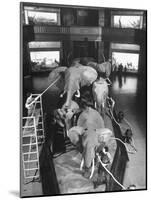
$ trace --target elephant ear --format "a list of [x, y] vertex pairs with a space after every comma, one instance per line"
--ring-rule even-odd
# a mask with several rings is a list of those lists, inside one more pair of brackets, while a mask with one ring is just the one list
[[98, 142], [100, 143], [104, 142], [102, 143], [108, 143], [108, 142], [113, 134], [111, 130], [107, 128], [102, 128], [100, 129], [96, 129], [96, 132], [98, 136]]
[[72, 127], [70, 130], [69, 128], [68, 134], [67, 134], [72, 144], [77, 145], [77, 143], [80, 141], [80, 137], [83, 133], [83, 127], [77, 126]]

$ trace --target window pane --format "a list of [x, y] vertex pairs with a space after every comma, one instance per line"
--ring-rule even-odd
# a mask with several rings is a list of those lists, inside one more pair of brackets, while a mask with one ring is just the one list
[[[30, 52], [31, 61], [33, 66], [31, 66], [35, 69], [36, 67], [38, 71], [41, 68], [47, 68], [45, 67], [52, 68], [58, 66], [58, 63], [57, 65], [56, 61], [59, 62], [60, 62], [60, 52], [58, 51], [38, 51], [34, 52]], [[37, 68], [38, 67], [40, 68]]]
[[126, 66], [127, 71], [132, 72], [137, 72], [138, 70], [139, 54], [135, 53], [125, 53], [117, 52], [113, 52], [112, 55], [112, 59], [114, 62], [114, 63], [117, 67], [118, 69], [118, 67], [121, 63], [123, 67], [123, 71]]
[[61, 46], [61, 42], [51, 42], [53, 41], [49, 42], [41, 42], [35, 41], [37, 42], [29, 42], [29, 48], [36, 48], [34, 49], [39, 48], [60, 48]]
[[122, 50], [129, 50], [134, 51], [132, 50], [136, 51], [139, 51], [140, 49], [140, 45], [133, 44], [129, 44], [115, 43], [111, 43], [111, 49]]
[[114, 27], [121, 28], [133, 28], [138, 29], [142, 28], [142, 23], [143, 19], [142, 21], [143, 17], [141, 16], [129, 16], [115, 15], [114, 18]]
[[54, 25], [52, 24], [57, 24], [57, 13], [49, 13], [45, 12], [47, 13], [42, 12], [28, 11], [28, 16], [29, 24], [40, 24], [38, 23], [43, 24], [50, 24]]
[[60, 25], [60, 9], [47, 8], [39, 7], [41, 8], [37, 7], [24, 7], [25, 23], [28, 24], [49, 25]]

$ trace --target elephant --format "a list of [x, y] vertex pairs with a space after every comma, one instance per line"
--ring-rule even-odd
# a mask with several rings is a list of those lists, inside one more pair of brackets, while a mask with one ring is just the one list
[[108, 61], [101, 63], [101, 64], [94, 62], [90, 61], [92, 62], [88, 62], [87, 65], [93, 67], [97, 72], [97, 73], [105, 78], [108, 78], [110, 76], [112, 67], [111, 68], [111, 63]]
[[59, 66], [61, 67], [58, 67], [52, 70], [49, 75], [48, 78], [48, 82], [51, 83], [56, 80], [59, 75], [63, 75], [67, 69], [67, 67], [63, 66]]
[[75, 59], [74, 60], [72, 64], [72, 66], [75, 65], [80, 65], [89, 66], [93, 68], [97, 71], [98, 75], [100, 75], [107, 78], [110, 76], [112, 68], [111, 64], [111, 60], [110, 59], [107, 61], [105, 61], [105, 58], [103, 63], [99, 63], [95, 62], [96, 61], [92, 58], [88, 57], [84, 57]]
[[89, 86], [90, 85], [96, 80], [98, 75], [96, 71], [92, 67], [79, 65], [74, 65], [76, 66], [69, 67], [65, 72], [65, 83], [64, 90], [63, 94], [67, 93], [66, 101], [63, 107], [63, 108], [68, 107], [70, 107], [72, 98], [73, 98], [74, 93], [78, 91], [78, 97], [80, 97], [79, 91], [81, 87], [85, 86]]
[[101, 77], [98, 80], [93, 83], [92, 90], [94, 100], [95, 104], [95, 107], [102, 116], [104, 116], [106, 108], [106, 102], [108, 95], [109, 92], [108, 85], [105, 79]]
[[110, 129], [106, 128], [94, 129], [90, 128], [85, 130], [83, 134], [82, 140], [83, 152], [84, 164], [87, 169], [89, 169], [91, 167], [93, 160], [94, 162], [95, 156], [95, 155], [98, 150], [98, 148], [100, 153], [101, 148], [102, 150], [105, 145], [106, 147], [112, 135], [112, 131]]
[[[84, 165], [85, 172], [84, 177], [85, 175], [88, 179], [89, 175], [90, 175], [90, 179], [91, 178], [94, 172], [94, 161], [96, 157], [96, 152], [100, 153], [101, 149], [102, 151], [104, 147], [107, 146], [110, 139], [112, 135], [112, 131], [110, 129], [106, 128], [95, 129], [91, 128], [84, 128], [79, 126], [75, 126], [68, 130], [68, 136], [72, 144], [74, 144], [79, 152], [82, 154], [82, 160], [80, 168], [82, 171], [82, 169]], [[90, 171], [92, 165], [91, 176], [90, 173]]]
[[67, 131], [71, 128], [72, 124], [72, 121], [71, 120], [74, 114], [77, 114], [75, 113], [79, 112], [79, 106], [75, 101], [71, 101], [71, 103], [70, 107], [66, 108], [66, 110], [62, 109], [63, 108], [54, 110], [54, 122], [58, 124], [59, 126], [64, 127], [65, 127]]
[[78, 65], [78, 64], [83, 65], [87, 65], [87, 63], [92, 61], [93, 63], [95, 60], [95, 59], [91, 57], [79, 57], [81, 58], [77, 58], [73, 59], [71, 66]]
[[77, 122], [77, 126], [71, 128], [68, 132], [68, 136], [70, 140], [75, 146], [79, 148], [83, 158], [82, 160], [81, 167], [82, 168], [84, 164], [85, 169], [85, 173], [86, 172], [90, 170], [92, 164], [92, 167], [91, 178], [94, 171], [94, 161], [97, 150], [103, 149], [104, 146], [107, 145], [109, 140], [112, 135], [112, 131], [110, 129], [106, 128], [105, 128], [103, 119], [97, 111], [89, 107], [81, 113], [79, 117]]

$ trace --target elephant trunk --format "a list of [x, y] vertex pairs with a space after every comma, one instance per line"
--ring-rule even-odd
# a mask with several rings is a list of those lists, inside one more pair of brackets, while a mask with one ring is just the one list
[[87, 144], [85, 149], [84, 152], [84, 163], [86, 168], [90, 168], [93, 160], [95, 157], [95, 155], [94, 148], [88, 144]]

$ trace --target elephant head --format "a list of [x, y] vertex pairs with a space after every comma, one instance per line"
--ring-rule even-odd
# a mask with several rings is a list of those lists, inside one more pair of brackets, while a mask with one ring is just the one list
[[68, 133], [68, 136], [70, 140], [78, 149], [82, 153], [83, 161], [84, 161], [82, 165], [84, 165], [85, 169], [90, 169], [91, 166], [94, 162], [95, 156], [98, 150], [100, 152], [101, 148], [102, 150], [104, 146], [107, 146], [110, 139], [112, 135], [112, 131], [110, 129], [106, 128], [95, 129], [79, 127], [80, 126], [76, 126], [72, 128], [71, 128]]
[[107, 146], [110, 139], [112, 135], [112, 131], [110, 129], [106, 128], [102, 128], [100, 129], [93, 129], [95, 130], [89, 129], [85, 130], [85, 132], [83, 132], [82, 143], [83, 148], [83, 152], [84, 164], [86, 168], [90, 168], [92, 163], [95, 158], [95, 155], [99, 148], [99, 152], [104, 146]]
[[54, 116], [55, 122], [61, 126], [61, 127], [65, 127], [66, 126], [67, 131], [71, 126], [71, 120], [74, 114], [76, 114], [79, 110], [79, 106], [75, 101], [71, 101], [71, 103], [70, 108], [69, 106], [66, 110], [64, 109], [58, 109], [54, 111]]
[[75, 92], [80, 90], [80, 86], [81, 87], [92, 84], [97, 78], [97, 72], [92, 68], [87, 66], [83, 66], [79, 65], [80, 66], [74, 66], [67, 69], [65, 73], [65, 82], [64, 93], [67, 93], [67, 96], [66, 101], [63, 107], [70, 107], [72, 98]]
[[108, 91], [109, 91], [107, 83], [105, 79], [101, 77], [98, 80], [93, 83], [92, 92], [95, 104], [95, 107], [102, 116], [106, 115], [105, 114], [106, 105], [106, 101], [108, 96]]

